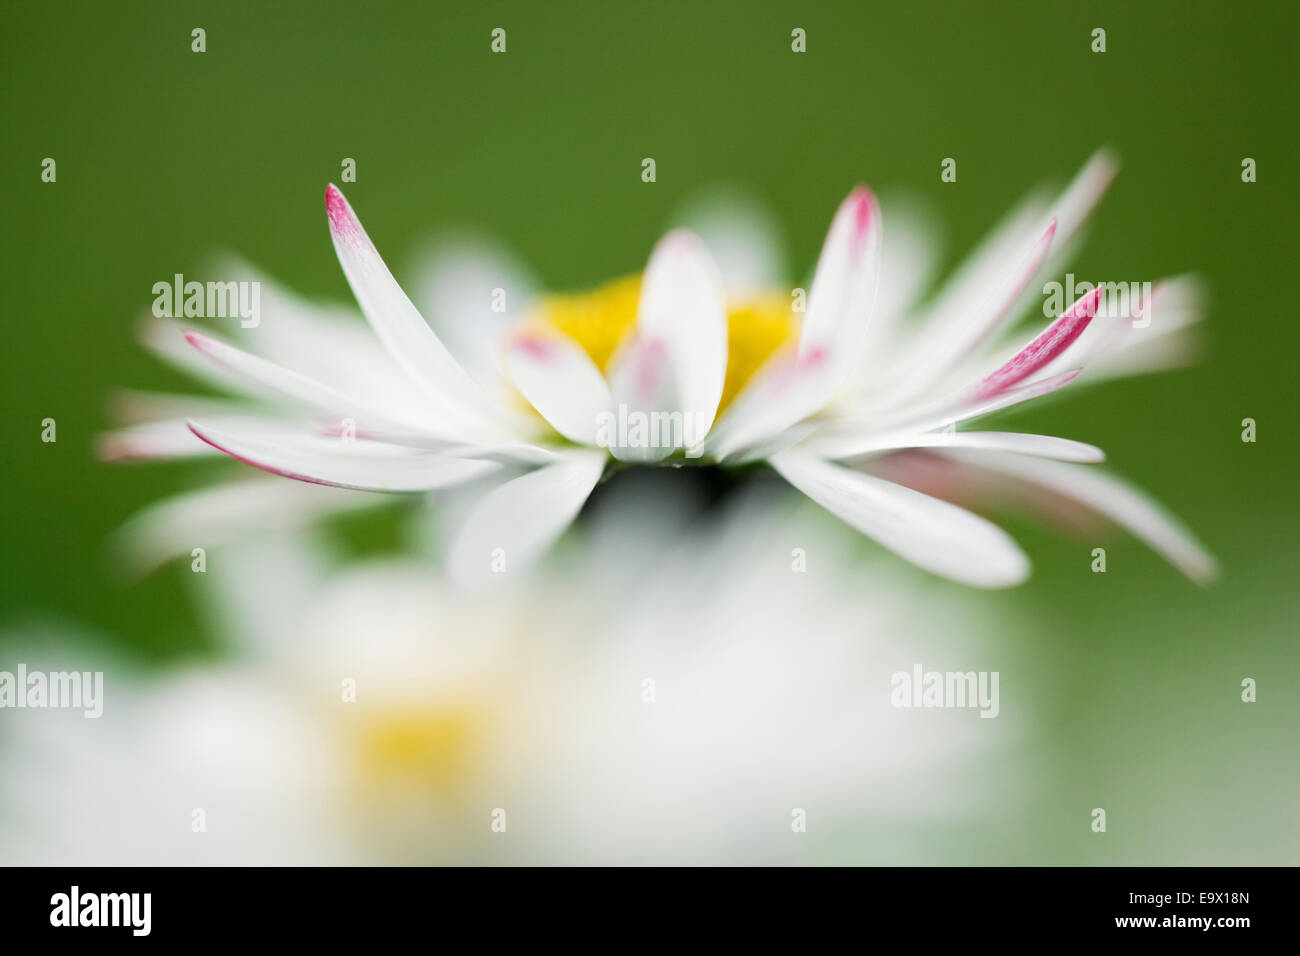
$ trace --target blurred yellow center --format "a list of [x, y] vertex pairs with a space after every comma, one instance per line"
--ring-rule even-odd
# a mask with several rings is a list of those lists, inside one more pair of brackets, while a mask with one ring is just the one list
[[[639, 274], [611, 281], [586, 292], [545, 297], [541, 305], [541, 322], [576, 341], [600, 369], [607, 371], [620, 344], [635, 325], [642, 279]], [[724, 388], [719, 410], [724, 409], [764, 362], [783, 346], [793, 341], [799, 327], [788, 297], [779, 293], [739, 303], [732, 303], [728, 310], [728, 354]]]
[[454, 785], [465, 777], [471, 770], [482, 729], [481, 717], [472, 707], [444, 703], [396, 708], [372, 719], [362, 730], [360, 743], [363, 760], [368, 770], [377, 775], [415, 779]]

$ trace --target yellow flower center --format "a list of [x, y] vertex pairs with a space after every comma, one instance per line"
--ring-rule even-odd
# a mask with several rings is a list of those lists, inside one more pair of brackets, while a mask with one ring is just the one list
[[472, 706], [450, 702], [393, 708], [367, 722], [361, 729], [360, 749], [367, 770], [372, 774], [391, 779], [421, 780], [434, 787], [453, 790], [471, 774], [484, 726], [483, 715]]
[[469, 836], [461, 824], [486, 800], [482, 789], [494, 780], [496, 719], [473, 694], [445, 695], [446, 688], [431, 687], [432, 700], [385, 701], [375, 713], [353, 712], [349, 725], [352, 760], [343, 765], [341, 810], [369, 844], [392, 861], [401, 863], [460, 856], [457, 844]]
[[[602, 371], [607, 371], [619, 346], [635, 325], [642, 279], [639, 274], [610, 281], [590, 291], [545, 297], [541, 302], [540, 320], [543, 325], [573, 339]], [[728, 310], [728, 353], [725, 381], [719, 411], [724, 410], [760, 367], [781, 348], [793, 342], [799, 327], [788, 296], [775, 293], [748, 301], [730, 304]]]

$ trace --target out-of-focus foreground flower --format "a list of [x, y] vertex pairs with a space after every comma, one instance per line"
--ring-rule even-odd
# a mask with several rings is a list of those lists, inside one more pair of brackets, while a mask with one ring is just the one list
[[[487, 280], [468, 301], [454, 293], [473, 284], [463, 275], [433, 293], [444, 342], [398, 285], [341, 193], [330, 186], [325, 202], [335, 250], [374, 336], [355, 323], [271, 288], [264, 321], [241, 333], [240, 347], [168, 322], [151, 323], [148, 341], [160, 351], [257, 404], [148, 402], [156, 419], [110, 437], [109, 454], [144, 456], [192, 454], [201, 443], [275, 474], [350, 489], [420, 492], [475, 482], [481, 499], [450, 546], [452, 574], [460, 580], [487, 578], [499, 552], [521, 567], [546, 550], [577, 514], [610, 462], [740, 465], [765, 459], [792, 485], [853, 527], [928, 571], [977, 587], [1006, 587], [1025, 579], [1029, 561], [1011, 538], [985, 519], [921, 490], [907, 465], [916, 452], [1002, 477], [1099, 512], [1138, 535], [1194, 579], [1212, 576], [1215, 563], [1186, 531], [1149, 498], [1093, 467], [1104, 455], [1092, 445], [1050, 436], [994, 431], [957, 431], [955, 427], [1057, 391], [1086, 372], [1098, 377], [1165, 366], [1185, 354], [1187, 329], [1200, 315], [1187, 280], [1159, 283], [1149, 298], [1118, 313], [1098, 285], [1041, 328], [1023, 334], [1014, 321], [1035, 298], [1035, 285], [1061, 262], [1114, 174], [1111, 159], [1101, 154], [1051, 203], [1033, 197], [1002, 223], [934, 298], [917, 307], [925, 248], [903, 220], [887, 236], [882, 212], [870, 191], [854, 189], [835, 215], [806, 297], [753, 264], [769, 261], [762, 234], [724, 236], [721, 268], [695, 233], [674, 229], [655, 248], [644, 273], [574, 296], [536, 296], [509, 266], [485, 266], [472, 275]], [[503, 309], [484, 317], [490, 301]]]
[[406, 561], [328, 568], [320, 542], [277, 536], [215, 552], [194, 586], [225, 630], [233, 657], [202, 669], [144, 675], [109, 668], [102, 717], [88, 721], [75, 711], [10, 711], [4, 724], [0, 863], [635, 862], [884, 861], [925, 858], [926, 846], [899, 842], [908, 825], [960, 820], [1017, 783], [1014, 771], [988, 772], [1018, 744], [1020, 719], [1011, 707], [990, 721], [969, 710], [913, 711], [891, 706], [891, 675], [914, 667], [998, 667], [985, 638], [999, 623], [971, 614], [964, 595], [885, 562], [865, 560], [808, 504], [797, 515], [759, 488], [708, 520], [660, 484], [641, 489], [636, 478], [598, 504], [578, 548], [489, 601], [448, 590], [431, 568]]

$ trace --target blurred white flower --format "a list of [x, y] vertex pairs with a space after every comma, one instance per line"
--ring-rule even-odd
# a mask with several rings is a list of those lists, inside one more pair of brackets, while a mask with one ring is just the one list
[[[1100, 511], [1141, 537], [1193, 578], [1209, 578], [1215, 564], [1188, 532], [1147, 497], [1087, 466], [1104, 458], [1095, 446], [1050, 436], [992, 431], [956, 431], [955, 426], [1054, 392], [1089, 368], [1116, 375], [1177, 360], [1198, 310], [1185, 280], [1161, 284], [1144, 306], [1145, 328], [1129, 314], [1100, 316], [1104, 287], [1086, 293], [1036, 335], [1021, 336], [1011, 321], [1023, 311], [1054, 250], [1068, 249], [1114, 173], [1110, 158], [1100, 154], [1053, 203], [1030, 200], [997, 229], [931, 303], [912, 316], [925, 246], [903, 228], [898, 242], [885, 241], [882, 212], [868, 189], [856, 188], [836, 212], [799, 319], [802, 290], [786, 293], [762, 263], [772, 261], [760, 232], [715, 236], [723, 269], [695, 233], [674, 229], [656, 246], [644, 273], [578, 295], [539, 297], [508, 267], [462, 264], [463, 282], [496, 282], [442, 326], [461, 354], [454, 355], [398, 285], [341, 193], [329, 186], [325, 203], [337, 256], [373, 333], [266, 288], [267, 320], [242, 334], [244, 349], [163, 322], [151, 325], [148, 339], [163, 353], [196, 365], [229, 389], [267, 401], [260, 409], [226, 402], [145, 424], [108, 439], [110, 455], [188, 455], [194, 448], [185, 427], [211, 447], [277, 475], [354, 490], [424, 492], [482, 480], [492, 482], [450, 545], [450, 569], [461, 580], [488, 579], [493, 555], [505, 554], [518, 568], [539, 556], [574, 518], [613, 458], [623, 461], [740, 465], [765, 459], [792, 485], [853, 527], [930, 572], [977, 587], [1005, 587], [1024, 580], [1030, 563], [1012, 539], [984, 518], [914, 488], [893, 459], [916, 448], [1001, 473]], [[285, 419], [289, 406], [310, 411], [310, 423]]]
[[597, 504], [580, 548], [487, 599], [449, 590], [423, 565], [396, 561], [331, 571], [317, 543], [286, 538], [225, 550], [194, 583], [236, 652], [229, 662], [170, 676], [110, 669], [103, 717], [93, 722], [50, 711], [8, 713], [0, 731], [7, 769], [1, 787], [0, 861], [7, 863], [242, 863], [891, 862], [944, 858], [945, 849], [911, 833], [925, 824], [960, 822], [1018, 784], [1012, 761], [1024, 716], [1010, 703], [991, 721], [969, 710], [919, 711], [891, 707], [891, 675], [923, 661], [928, 667], [997, 670], [1007, 665], [989, 646], [1000, 622], [973, 613], [965, 594], [855, 552], [810, 505], [793, 511], [760, 487], [707, 520], [665, 486], [635, 477]]

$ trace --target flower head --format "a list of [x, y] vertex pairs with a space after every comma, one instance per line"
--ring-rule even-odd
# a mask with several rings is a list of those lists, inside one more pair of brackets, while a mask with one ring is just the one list
[[[1056, 392], [1088, 372], [1141, 369], [1170, 360], [1195, 312], [1184, 280], [1173, 280], [1116, 315], [1107, 287], [1091, 287], [1039, 328], [1023, 335], [1015, 323], [1040, 278], [1071, 244], [1114, 173], [1111, 160], [1100, 154], [1052, 204], [1032, 201], [1007, 219], [925, 308], [914, 309], [915, 236], [886, 241], [882, 209], [869, 189], [855, 188], [836, 211], [801, 312], [802, 289], [786, 295], [776, 278], [739, 296], [698, 235], [678, 228], [657, 243], [644, 272], [577, 295], [535, 297], [517, 323], [460, 321], [461, 358], [452, 353], [395, 280], [340, 190], [326, 189], [327, 215], [336, 253], [374, 337], [272, 291], [281, 311], [261, 329], [245, 333], [246, 350], [192, 330], [183, 337], [226, 386], [263, 400], [261, 413], [226, 407], [189, 416], [187, 428], [211, 448], [270, 472], [311, 483], [377, 491], [425, 492], [468, 483], [490, 483], [452, 544], [451, 564], [462, 578], [485, 576], [498, 553], [520, 566], [540, 555], [574, 518], [611, 462], [733, 465], [766, 460], [792, 485], [849, 524], [920, 567], [972, 586], [1005, 587], [1025, 578], [1029, 561], [1005, 532], [969, 511], [917, 489], [900, 463], [922, 454], [1004, 474], [1099, 510], [1144, 538], [1194, 578], [1210, 576], [1214, 563], [1187, 533], [1148, 499], [1091, 467], [1104, 456], [1092, 445], [1053, 436], [956, 429], [995, 412]], [[180, 451], [176, 422], [143, 426], [118, 438], [115, 450]], [[178, 329], [158, 325], [152, 334], [173, 355]], [[305, 409], [306, 419], [265, 413]]]

